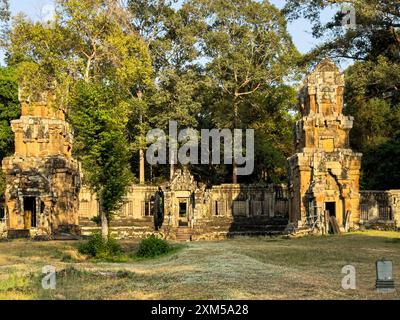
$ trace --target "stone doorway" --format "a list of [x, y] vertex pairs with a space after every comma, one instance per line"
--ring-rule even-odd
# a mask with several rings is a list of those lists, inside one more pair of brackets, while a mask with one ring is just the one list
[[329, 212], [329, 217], [336, 217], [336, 203], [334, 202], [326, 202], [325, 205], [325, 210]]
[[24, 216], [24, 229], [28, 230], [32, 228], [36, 228], [37, 227], [36, 202], [36, 198], [34, 197], [25, 197], [23, 198]]
[[188, 216], [189, 218], [188, 211], [188, 201], [186, 200], [180, 200], [179, 203], [179, 226], [188, 226]]

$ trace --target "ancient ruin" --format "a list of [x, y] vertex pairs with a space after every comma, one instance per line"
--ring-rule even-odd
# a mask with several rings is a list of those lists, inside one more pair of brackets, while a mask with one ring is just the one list
[[8, 235], [10, 237], [45, 235], [51, 235], [62, 232], [79, 233], [78, 206], [78, 199], [80, 183], [79, 163], [72, 158], [72, 136], [69, 125], [65, 120], [64, 112], [55, 108], [52, 102], [52, 97], [46, 94], [38, 101], [21, 101], [22, 114], [20, 119], [12, 121], [12, 129], [15, 134], [15, 154], [11, 157], [3, 159], [2, 168], [5, 174], [7, 185], [5, 195]]
[[360, 221], [360, 207], [359, 180], [362, 154], [353, 152], [350, 148], [349, 133], [353, 126], [353, 118], [343, 114], [344, 75], [340, 72], [337, 66], [329, 60], [323, 60], [306, 79], [299, 95], [302, 119], [297, 122], [294, 134], [296, 154], [289, 159], [290, 175], [290, 204], [289, 208], [290, 222], [298, 227], [309, 226], [319, 221], [322, 226], [327, 226], [330, 219], [334, 217], [342, 231], [351, 227], [356, 227]]
[[[208, 186], [195, 180], [187, 166], [176, 168], [171, 180], [158, 186], [141, 184], [130, 186], [121, 207], [111, 224], [111, 233], [118, 238], [136, 238], [156, 233], [167, 239], [187, 240], [218, 239], [238, 235], [269, 235], [300, 230], [313, 230], [329, 232], [333, 219], [342, 232], [361, 225], [377, 224], [397, 228], [400, 224], [400, 190], [380, 191], [359, 191], [361, 155], [350, 150], [349, 133], [353, 125], [353, 118], [343, 115], [344, 76], [330, 60], [323, 60], [306, 79], [300, 94], [301, 120], [297, 122], [294, 132], [296, 154], [289, 159], [289, 185], [257, 185], [227, 184]], [[21, 99], [22, 117], [12, 122], [12, 128], [15, 134], [15, 154], [3, 160], [3, 171], [6, 177], [5, 210], [0, 210], [0, 237], [6, 235], [10, 237], [45, 235], [52, 236], [62, 233], [79, 233], [87, 235], [99, 230], [94, 218], [99, 215], [97, 196], [84, 186], [80, 186], [81, 177], [78, 162], [72, 158], [72, 135], [63, 111], [54, 108], [51, 97], [44, 95], [34, 103]]]
[[[162, 186], [163, 194], [163, 215], [158, 232], [166, 238], [183, 240], [220, 239], [235, 235], [264, 235], [281, 233], [286, 226], [287, 199], [284, 194], [284, 187], [226, 184], [208, 187], [195, 181], [188, 169], [184, 168], [175, 171], [172, 181]], [[123, 238], [141, 237], [155, 232], [154, 216], [156, 212], [156, 195], [158, 188], [154, 186], [132, 185], [124, 199], [124, 204], [112, 224], [112, 231], [116, 237]], [[98, 215], [97, 198], [87, 189], [83, 187], [80, 197], [80, 222], [83, 234], [89, 234], [99, 227], [90, 219]]]

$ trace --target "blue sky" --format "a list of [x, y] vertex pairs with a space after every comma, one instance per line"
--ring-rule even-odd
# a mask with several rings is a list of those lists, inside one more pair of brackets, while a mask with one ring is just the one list
[[[288, 29], [293, 38], [293, 40], [300, 52], [305, 53], [311, 50], [319, 41], [312, 37], [310, 23], [306, 20], [300, 19], [288, 25]], [[41, 19], [46, 15], [46, 11], [53, 2], [52, 0], [11, 0], [10, 3], [12, 14], [14, 15], [19, 12], [23, 12], [31, 18], [35, 20]], [[335, 14], [336, 10], [330, 9], [323, 12], [322, 19], [325, 21], [329, 20]], [[271, 0], [269, 1], [281, 9], [284, 5], [286, 0]], [[2, 54], [0, 54], [0, 58], [2, 61]]]

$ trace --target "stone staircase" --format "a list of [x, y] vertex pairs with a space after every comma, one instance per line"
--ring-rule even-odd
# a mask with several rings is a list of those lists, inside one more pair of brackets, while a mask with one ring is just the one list
[[191, 241], [192, 232], [191, 228], [187, 227], [178, 227], [176, 231], [176, 240], [179, 241]]

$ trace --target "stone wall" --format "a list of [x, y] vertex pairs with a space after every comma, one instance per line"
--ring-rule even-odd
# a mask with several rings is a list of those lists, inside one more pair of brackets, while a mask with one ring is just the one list
[[[111, 224], [111, 231], [119, 238], [139, 238], [150, 234], [157, 233], [168, 239], [175, 239], [179, 228], [189, 228], [193, 240], [210, 239], [218, 239], [239, 234], [272, 234], [283, 230], [287, 223], [288, 212], [286, 188], [282, 186], [265, 186], [230, 184], [224, 184], [207, 188], [203, 185], [199, 185], [188, 172], [177, 170], [174, 178], [170, 183], [163, 186], [164, 216], [161, 229], [156, 232], [154, 221], [154, 204], [158, 187], [153, 186], [133, 185], [129, 188], [121, 208]], [[96, 197], [85, 186], [80, 193], [80, 205], [79, 214], [82, 231], [85, 236], [100, 229], [91, 219], [98, 216], [98, 207]]]
[[0, 220], [0, 239], [3, 238], [7, 237], [7, 225], [5, 220]]
[[387, 227], [400, 228], [400, 190], [390, 190], [386, 191], [360, 191], [361, 197], [360, 207], [361, 217], [360, 223], [365, 226], [370, 227], [386, 228]]

